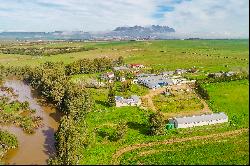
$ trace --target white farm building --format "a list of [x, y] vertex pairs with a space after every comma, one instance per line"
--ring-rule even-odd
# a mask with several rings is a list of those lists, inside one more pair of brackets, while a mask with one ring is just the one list
[[169, 120], [169, 124], [171, 124], [175, 127], [173, 128], [186, 128], [198, 126], [201, 126], [214, 124], [228, 122], [228, 117], [225, 113], [221, 112], [222, 113], [217, 113], [202, 115], [186, 117], [177, 117], [170, 119]]

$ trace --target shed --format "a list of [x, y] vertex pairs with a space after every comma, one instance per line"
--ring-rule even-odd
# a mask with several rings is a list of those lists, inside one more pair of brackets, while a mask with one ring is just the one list
[[171, 119], [169, 119], [169, 123], [172, 124], [174, 124], [175, 128], [186, 128], [198, 126], [208, 125], [220, 123], [228, 122], [228, 116], [224, 113], [222, 112], [220, 113], [206, 114], [194, 116], [184, 117], [175, 117]]

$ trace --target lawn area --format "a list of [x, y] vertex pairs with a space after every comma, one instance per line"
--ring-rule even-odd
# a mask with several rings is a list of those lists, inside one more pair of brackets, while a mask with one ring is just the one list
[[229, 116], [229, 120], [233, 121], [237, 127], [248, 127], [249, 125], [249, 81], [247, 80], [238, 80], [240, 81], [235, 81], [218, 83], [214, 83], [206, 85], [203, 85], [208, 91], [210, 98], [208, 102], [209, 105], [213, 112], [224, 112]]

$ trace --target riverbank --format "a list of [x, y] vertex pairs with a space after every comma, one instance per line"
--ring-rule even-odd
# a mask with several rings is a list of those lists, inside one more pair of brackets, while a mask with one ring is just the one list
[[1, 130], [7, 131], [12, 134], [16, 136], [19, 144], [18, 148], [8, 151], [3, 160], [7, 164], [47, 164], [47, 160], [55, 155], [56, 151], [54, 144], [55, 143], [54, 134], [58, 127], [58, 123], [60, 119], [61, 115], [53, 106], [41, 102], [41, 98], [38, 97], [36, 91], [32, 90], [31, 87], [26, 84], [22, 81], [18, 80], [7, 80], [4, 82], [4, 86], [13, 89], [13, 93], [17, 95], [17, 100], [20, 102], [28, 102], [30, 109], [35, 110], [34, 116], [38, 116], [42, 118], [42, 126], [41, 126], [35, 130], [34, 134], [28, 134], [23, 132], [22, 128], [11, 125], [7, 125], [1, 126]]

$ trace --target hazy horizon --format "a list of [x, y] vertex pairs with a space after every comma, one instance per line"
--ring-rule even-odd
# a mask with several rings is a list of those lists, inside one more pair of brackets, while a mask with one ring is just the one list
[[56, 0], [52, 1], [46, 0], [10, 0], [8, 1], [0, 0], [0, 32], [6, 31], [19, 32], [42, 32], [65, 31], [79, 31], [90, 32], [109, 31], [122, 26], [133, 26], [137, 25], [141, 26], [158, 25], [168, 26], [176, 30], [175, 36], [179, 36], [207, 38], [248, 38], [249, 34], [249, 0], [219, 0], [167, 0], [125, 0], [127, 1], [117, 0], [104, 1], [98, 0], [87, 1], [77, 0]]

